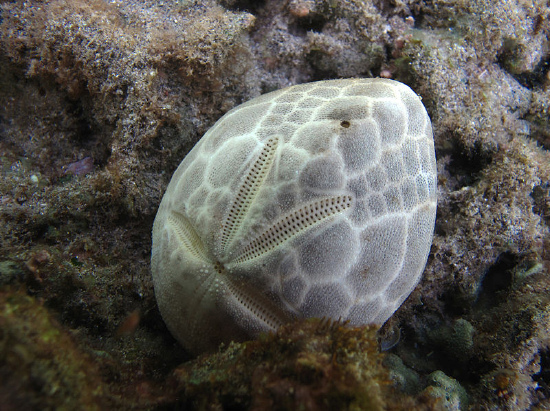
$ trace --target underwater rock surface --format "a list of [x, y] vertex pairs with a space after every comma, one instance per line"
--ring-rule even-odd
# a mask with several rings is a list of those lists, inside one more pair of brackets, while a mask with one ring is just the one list
[[[111, 1], [2, 1], [0, 9], [0, 401], [12, 408], [36, 409], [48, 399], [52, 408], [77, 402], [98, 408], [147, 409], [201, 404], [198, 391], [190, 391], [189, 369], [207, 372], [208, 359], [191, 360], [165, 328], [156, 305], [149, 272], [150, 231], [160, 199], [177, 164], [216, 120], [235, 106], [261, 94], [294, 84], [344, 77], [388, 77], [403, 82], [420, 94], [432, 120], [438, 163], [438, 210], [434, 240], [423, 279], [379, 335], [390, 354], [379, 354], [390, 379], [418, 408], [433, 409], [444, 404], [457, 408], [471, 404], [488, 409], [550, 408], [550, 236], [550, 146], [549, 7], [546, 1], [471, 1], [371, 3], [352, 0], [288, 1]], [[248, 343], [224, 349], [214, 357], [218, 364], [230, 366], [232, 353], [248, 353]], [[233, 397], [221, 396], [219, 402], [250, 398], [251, 385], [227, 386]], [[72, 370], [90, 362], [98, 365], [89, 376], [75, 379]], [[16, 366], [49, 356], [53, 358], [21, 373]], [[308, 386], [300, 397], [303, 408], [314, 408]], [[72, 354], [63, 359], [50, 341], [57, 341]], [[265, 361], [282, 361], [274, 346]], [[295, 325], [297, 331], [314, 337], [316, 331]], [[338, 346], [328, 344], [326, 356], [337, 355]], [[56, 386], [63, 396], [48, 396]], [[320, 382], [328, 374], [312, 373]], [[341, 404], [359, 404], [357, 397]]]

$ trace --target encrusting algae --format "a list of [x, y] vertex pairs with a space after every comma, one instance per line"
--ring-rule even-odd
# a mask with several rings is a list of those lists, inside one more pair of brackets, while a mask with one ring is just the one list
[[52, 316], [47, 309], [34, 298], [19, 291], [8, 289], [0, 291], [0, 403], [3, 410], [63, 409], [67, 410], [76, 409], [101, 410], [108, 405], [105, 395], [107, 390], [101, 376], [99, 368], [90, 356], [81, 351], [73, 339]]
[[181, 388], [186, 407], [190, 409], [240, 409], [263, 410], [269, 409], [292, 410], [378, 410], [405, 409], [409, 410], [438, 409], [438, 400], [426, 396], [410, 397], [396, 389], [393, 385], [387, 368], [383, 364], [384, 354], [379, 352], [376, 336], [376, 327], [348, 327], [344, 323], [317, 319], [308, 319], [281, 327], [276, 333], [265, 334], [258, 340], [239, 344], [233, 343], [216, 354], [201, 357], [176, 369], [175, 374]]

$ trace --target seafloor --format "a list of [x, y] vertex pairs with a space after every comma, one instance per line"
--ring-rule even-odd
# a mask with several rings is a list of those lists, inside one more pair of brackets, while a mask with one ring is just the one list
[[[8, 1], [0, 1], [0, 406], [1, 410], [152, 409], [454, 409], [495, 410], [550, 409], [550, 8], [546, 0], [382, 0], [373, 2], [357, 0], [204, 0], [136, 0]], [[149, 268], [151, 222], [173, 170], [202, 134], [227, 110], [259, 94], [293, 84], [323, 79], [378, 76], [402, 80], [421, 95], [433, 122], [438, 165], [439, 201], [434, 241], [422, 282], [380, 333], [313, 320], [290, 325], [253, 343], [233, 344], [213, 356], [191, 359], [166, 330], [155, 302]]]

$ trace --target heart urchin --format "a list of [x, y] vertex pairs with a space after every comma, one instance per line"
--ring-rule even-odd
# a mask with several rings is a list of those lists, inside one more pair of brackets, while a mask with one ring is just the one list
[[195, 353], [215, 349], [219, 343], [250, 338], [263, 331], [274, 330], [289, 319], [299, 317], [324, 317], [347, 319], [351, 324], [384, 323], [415, 287], [425, 265], [431, 243], [436, 209], [436, 164], [430, 119], [418, 96], [408, 86], [384, 78], [323, 81], [295, 86], [263, 95], [231, 110], [210, 129], [182, 162], [174, 174], [161, 203], [153, 228], [152, 270], [156, 296], [163, 317], [172, 333], [186, 348]]

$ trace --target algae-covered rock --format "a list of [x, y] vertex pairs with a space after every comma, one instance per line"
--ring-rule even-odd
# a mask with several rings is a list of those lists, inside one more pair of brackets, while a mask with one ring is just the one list
[[416, 400], [393, 388], [389, 381], [388, 371], [383, 365], [384, 355], [378, 352], [375, 327], [350, 328], [338, 322], [334, 323], [316, 319], [311, 319], [284, 326], [275, 334], [264, 335], [260, 340], [241, 344], [234, 343], [217, 354], [203, 357], [177, 368], [175, 372], [186, 405], [194, 409], [208, 409], [233, 408], [262, 410], [266, 409], [343, 410], [422, 409], [430, 404], [424, 400]]
[[404, 365], [403, 361], [396, 355], [391, 353], [386, 355], [383, 362], [384, 366], [388, 368], [390, 378], [395, 386], [399, 388], [402, 391], [410, 395], [418, 394], [421, 388], [421, 381], [418, 373]]
[[423, 391], [428, 395], [441, 400], [443, 408], [447, 410], [466, 410], [468, 406], [468, 395], [462, 386], [454, 379], [447, 376], [441, 371], [436, 371], [428, 376], [429, 386]]
[[33, 298], [11, 289], [0, 290], [0, 400], [3, 409], [14, 409], [37, 410], [56, 409], [63, 410], [78, 409], [101, 410], [109, 405], [106, 395], [107, 389], [102, 380], [100, 370], [89, 355], [80, 350], [71, 337], [52, 316], [45, 307]]
[[436, 345], [441, 345], [448, 355], [459, 360], [461, 359], [466, 360], [471, 354], [473, 347], [473, 338], [475, 330], [471, 323], [464, 319], [458, 319], [450, 325], [445, 325], [435, 329], [428, 331], [428, 338]]
[[0, 287], [6, 285], [16, 283], [19, 279], [19, 281], [23, 280], [25, 276], [24, 272], [21, 267], [18, 266], [15, 262], [11, 261], [0, 261]]

